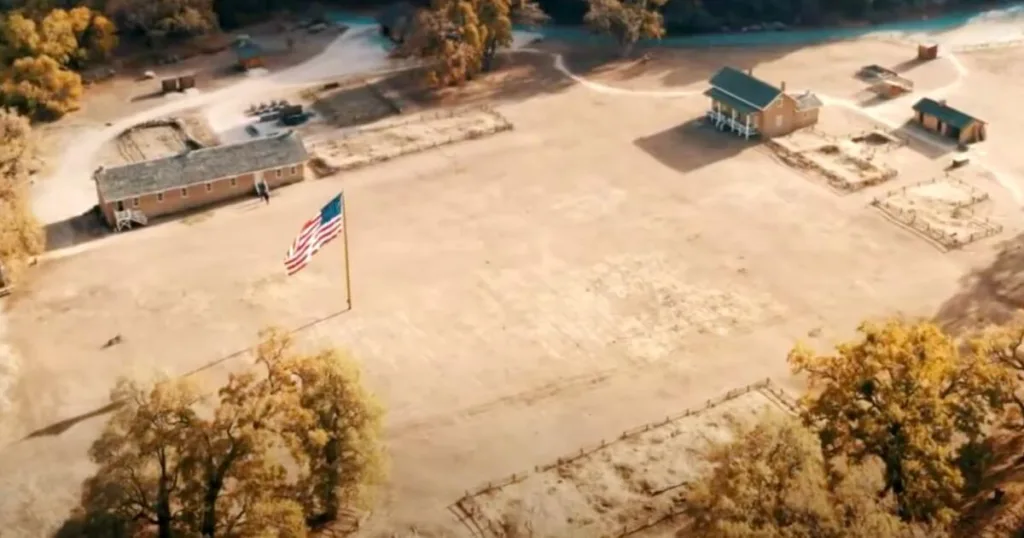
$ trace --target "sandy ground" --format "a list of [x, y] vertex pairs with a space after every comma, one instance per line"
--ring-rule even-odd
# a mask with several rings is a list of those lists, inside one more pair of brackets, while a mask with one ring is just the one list
[[[423, 535], [450, 536], [459, 526], [443, 508], [479, 483], [548, 461], [743, 384], [774, 377], [791, 384], [783, 358], [794, 341], [814, 333], [819, 344], [844, 337], [864, 318], [894, 313], [956, 317], [968, 282], [963, 276], [1001, 257], [997, 238], [944, 254], [869, 206], [871, 198], [915, 180], [906, 163], [927, 161], [932, 169], [946, 164], [941, 144], [919, 144], [920, 156], [907, 156], [892, 184], [842, 196], [786, 167], [765, 151], [728, 135], [691, 126], [707, 105], [699, 96], [702, 60], [673, 69], [694, 80], [651, 86], [642, 72], [628, 81], [639, 93], [582, 82], [570, 86], [559, 73], [538, 73], [531, 87], [494, 104], [516, 130], [278, 191], [270, 206], [247, 202], [216, 209], [202, 222], [173, 222], [106, 239], [44, 263], [9, 303], [9, 340], [25, 361], [0, 431], [9, 442], [0, 454], [0, 520], [17, 536], [41, 536], [58, 524], [76, 500], [78, 484], [92, 471], [84, 452], [102, 426], [101, 409], [115, 377], [192, 372], [213, 387], [242, 362], [217, 360], [249, 344], [258, 328], [270, 322], [295, 328], [322, 319], [301, 333], [304, 342], [343, 345], [362, 360], [370, 386], [386, 403], [392, 478], [366, 533], [417, 528]], [[272, 89], [315, 82], [331, 64], [340, 75], [351, 67], [341, 45], [326, 59], [179, 103], [169, 103], [90, 135], [62, 164], [55, 180], [37, 191], [40, 215], [45, 221], [81, 212], [83, 176], [101, 144], [135, 122], [231, 98], [246, 102]], [[862, 42], [803, 48], [800, 52], [746, 51], [738, 63], [826, 94], [837, 117], [855, 110]], [[345, 313], [341, 243], [330, 245], [303, 273], [286, 280], [280, 267], [282, 252], [308, 214], [343, 187], [348, 201], [354, 309]], [[989, 194], [1006, 239], [1024, 229], [1010, 189], [1015, 176], [976, 176], [971, 184]], [[954, 82], [930, 81], [939, 90], [955, 96], [986, 71], [968, 59], [946, 58], [926, 67], [949, 72]], [[993, 114], [985, 165], [1013, 169], [1016, 161], [994, 149], [1013, 140], [1013, 116]], [[905, 121], [910, 108], [906, 99], [872, 107], [875, 122]], [[103, 350], [102, 343], [120, 333], [125, 343]], [[988, 103], [1015, 102], [1010, 94], [985, 97]], [[1011, 91], [1008, 84], [989, 84], [991, 92]]]
[[781, 412], [770, 396], [755, 390], [724, 401], [718, 400], [658, 422], [638, 427], [575, 453], [519, 474], [514, 480], [461, 499], [455, 508], [468, 526], [489, 530], [497, 537], [523, 536], [528, 527], [537, 538], [557, 538], [569, 536], [613, 536], [628, 530], [630, 536], [651, 536], [649, 529], [664, 519], [665, 526], [677, 522], [673, 516], [679, 510], [679, 495], [685, 495], [685, 486], [707, 470], [699, 454], [709, 442], [728, 439], [727, 419], [748, 417], [766, 408]]

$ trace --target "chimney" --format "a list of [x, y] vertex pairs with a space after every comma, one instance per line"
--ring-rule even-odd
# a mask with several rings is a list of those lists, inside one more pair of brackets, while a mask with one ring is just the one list
[[943, 106], [947, 106], [945, 105], [947, 104], [945, 99], [942, 99], [938, 100], [939, 104]]
[[786, 82], [784, 81], [782, 81], [780, 86], [780, 90], [783, 92], [785, 92], [786, 88]]
[[747, 74], [751, 76], [752, 76], [752, 68], [748, 68], [747, 70]]

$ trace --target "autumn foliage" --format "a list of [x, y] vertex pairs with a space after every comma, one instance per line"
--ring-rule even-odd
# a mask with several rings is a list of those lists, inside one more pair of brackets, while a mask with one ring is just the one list
[[665, 35], [664, 20], [660, 10], [669, 0], [587, 0], [588, 9], [583, 21], [589, 26], [614, 38], [618, 44], [623, 55], [628, 55], [640, 39], [659, 39]]
[[32, 257], [40, 253], [44, 246], [43, 232], [31, 209], [28, 177], [35, 158], [35, 142], [28, 120], [10, 110], [0, 109], [0, 263], [5, 269], [5, 278], [14, 279]]
[[103, 15], [86, 7], [76, 7], [69, 10], [53, 9], [45, 14], [34, 18], [20, 11], [13, 11], [0, 19], [0, 97], [5, 105], [37, 119], [54, 119], [76, 109], [82, 92], [82, 79], [74, 70], [108, 58], [118, 43], [115, 25]]
[[513, 23], [530, 25], [542, 22], [547, 18], [537, 3], [526, 0], [434, 0], [429, 9], [419, 10], [412, 31], [400, 50], [403, 54], [424, 59], [428, 61], [427, 80], [435, 88], [461, 84], [492, 68], [495, 57], [501, 49], [509, 47], [513, 41]]
[[300, 352], [284, 332], [272, 330], [262, 333], [253, 369], [232, 375], [213, 400], [204, 396], [193, 383], [183, 380], [165, 380], [148, 387], [123, 380], [112, 393], [112, 400], [121, 404], [89, 452], [99, 469], [86, 484], [77, 518], [83, 529], [102, 527], [128, 535], [152, 533], [162, 538], [174, 536], [298, 538], [337, 519], [344, 510], [364, 506], [370, 498], [371, 487], [381, 480], [380, 409], [362, 386], [358, 369], [352, 361], [333, 349], [311, 354]]

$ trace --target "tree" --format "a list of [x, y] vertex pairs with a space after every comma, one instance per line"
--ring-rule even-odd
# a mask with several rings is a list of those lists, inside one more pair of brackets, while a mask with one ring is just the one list
[[658, 10], [666, 4], [668, 0], [587, 0], [588, 10], [584, 18], [585, 23], [597, 30], [611, 35], [619, 45], [623, 56], [628, 56], [639, 39], [660, 39], [665, 33], [663, 17]]
[[766, 410], [747, 420], [732, 418], [729, 422], [730, 440], [709, 443], [705, 456], [711, 468], [693, 484], [686, 498], [686, 512], [693, 522], [687, 530], [697, 536], [713, 538], [939, 538], [940, 532], [899, 521], [891, 504], [877, 498], [876, 491], [883, 481], [879, 466], [870, 464], [852, 469], [828, 469], [815, 434], [791, 417]]
[[283, 465], [271, 455], [279, 447], [278, 438], [269, 425], [279, 411], [280, 396], [272, 391], [266, 382], [258, 380], [254, 372], [244, 372], [239, 374], [232, 374], [227, 384], [218, 391], [219, 403], [211, 418], [196, 421], [189, 453], [195, 467], [189, 478], [186, 499], [189, 527], [197, 534], [206, 538], [255, 536], [273, 526], [274, 535], [299, 538], [306, 535], [301, 504], [289, 499], [287, 474]]
[[159, 538], [173, 538], [185, 528], [186, 486], [193, 469], [191, 451], [198, 417], [193, 408], [200, 398], [194, 386], [185, 382], [160, 381], [147, 390], [132, 381], [120, 380], [111, 395], [111, 401], [121, 404], [89, 451], [90, 459], [99, 466], [97, 472], [85, 485], [82, 504], [91, 519], [98, 514], [110, 514], [125, 522], [139, 522], [143, 525], [155, 527]]
[[8, 109], [0, 109], [0, 263], [6, 270], [3, 278], [14, 279], [29, 259], [42, 251], [44, 244], [42, 229], [31, 208], [28, 179], [36, 154], [35, 140], [28, 120]]
[[979, 353], [960, 354], [958, 343], [930, 323], [911, 323], [895, 319], [880, 323], [864, 323], [859, 327], [860, 339], [838, 345], [834, 355], [818, 355], [799, 345], [788, 355], [795, 372], [808, 374], [811, 393], [804, 399], [806, 423], [819, 428], [824, 454], [829, 460], [843, 456], [857, 465], [875, 456], [884, 464], [885, 480], [879, 495], [895, 494], [901, 516], [908, 520], [934, 520], [946, 523], [953, 517], [963, 479], [955, 464], [958, 448], [979, 441], [1002, 401], [1010, 381], [1004, 370]]
[[1024, 396], [1022, 392], [1024, 380], [1024, 314], [1019, 314], [1006, 325], [991, 327], [976, 335], [972, 342], [975, 353], [989, 357], [996, 363], [1002, 365], [1013, 380], [1012, 384], [1006, 395], [1014, 413], [1009, 419], [1011, 427], [1019, 430], [1024, 429]]
[[233, 374], [211, 402], [206, 401], [185, 381], [161, 381], [148, 391], [123, 381], [112, 397], [121, 405], [89, 453], [99, 466], [98, 474], [87, 482], [78, 523], [109, 528], [111, 517], [123, 527], [154, 528], [158, 536], [193, 536], [207, 538], [306, 538], [308, 528], [335, 520], [343, 508], [361, 506], [368, 498], [368, 490], [380, 477], [380, 409], [361, 386], [358, 369], [335, 350], [326, 350], [313, 354], [300, 353], [283, 332], [272, 330], [263, 333], [255, 354], [260, 367]]
[[161, 35], [173, 38], [182, 38], [205, 34], [216, 29], [218, 25], [213, 9], [213, 0], [110, 0], [106, 3], [104, 12], [114, 20], [118, 27], [127, 32], [146, 37]]
[[20, 58], [28, 56], [36, 56], [40, 51], [40, 38], [36, 22], [20, 12], [15, 11], [0, 19], [0, 52], [2, 52], [2, 63], [7, 65]]
[[381, 408], [363, 386], [358, 365], [334, 349], [325, 349], [312, 354], [298, 353], [291, 337], [276, 328], [263, 331], [257, 351], [257, 362], [267, 366], [266, 390], [283, 396], [277, 427], [288, 445], [295, 460], [304, 464], [305, 471], [297, 484], [296, 497], [302, 502], [309, 526], [318, 527], [335, 520], [343, 507], [363, 507], [368, 503], [370, 488], [382, 479]]
[[426, 59], [431, 63], [428, 72], [428, 82], [435, 87], [457, 85], [493, 68], [493, 61], [498, 51], [511, 45], [513, 41], [512, 23], [538, 24], [548, 19], [536, 2], [524, 0], [435, 0], [430, 9], [418, 11], [411, 33], [403, 43], [401, 53]]
[[45, 120], [57, 119], [70, 112], [78, 109], [79, 101], [83, 90], [81, 78], [77, 73], [65, 69], [55, 60], [47, 55], [31, 57], [25, 57], [15, 60], [5, 78], [0, 84], [0, 93], [6, 106], [12, 107], [24, 114], [36, 119]]
[[68, 12], [62, 9], [54, 9], [43, 18], [39, 25], [39, 48], [38, 53], [49, 57], [56, 61], [62, 66], [67, 66], [77, 55], [79, 45], [73, 21]]

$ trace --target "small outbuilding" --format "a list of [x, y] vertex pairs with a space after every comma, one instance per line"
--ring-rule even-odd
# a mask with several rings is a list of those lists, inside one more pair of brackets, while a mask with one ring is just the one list
[[918, 47], [917, 59], [920, 61], [927, 61], [936, 59], [938, 56], [938, 44], [927, 43], [929, 44], [919, 44]]
[[186, 151], [177, 155], [115, 167], [98, 169], [94, 174], [100, 212], [111, 227], [117, 230], [131, 227], [133, 223], [146, 224], [150, 218], [178, 213], [234, 198], [252, 196], [257, 188], [274, 188], [303, 180], [309, 155], [298, 133], [288, 131], [278, 135], [239, 143]]
[[923, 98], [914, 105], [915, 120], [926, 129], [954, 140], [961, 144], [969, 144], [986, 140], [986, 123], [972, 116], [947, 105], [945, 100], [935, 100], [928, 98]]
[[238, 66], [245, 70], [263, 67], [265, 66], [265, 53], [264, 48], [249, 39], [239, 39], [234, 43], [233, 48], [237, 58]]

